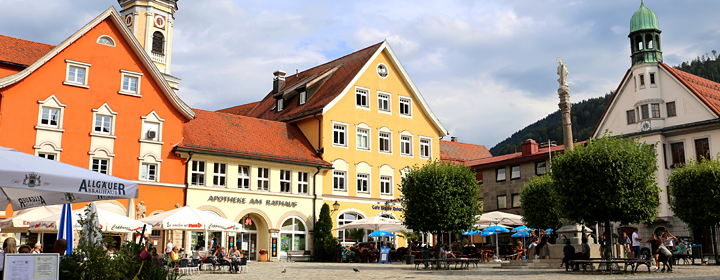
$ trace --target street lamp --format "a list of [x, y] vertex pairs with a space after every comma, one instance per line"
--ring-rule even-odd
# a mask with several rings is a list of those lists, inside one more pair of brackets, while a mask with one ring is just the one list
[[329, 213], [331, 214], [339, 210], [340, 205], [336, 200], [335, 203], [331, 206], [333, 206], [333, 210]]

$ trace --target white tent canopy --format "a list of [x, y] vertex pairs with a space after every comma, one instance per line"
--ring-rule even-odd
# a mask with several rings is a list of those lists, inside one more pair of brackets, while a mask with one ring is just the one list
[[[240, 232], [244, 231], [242, 226], [238, 223], [189, 206], [186, 206], [176, 209], [141, 219], [141, 221], [152, 225], [152, 229], [157, 230], [175, 230], [198, 231], [202, 231], [206, 233], [211, 230], [214, 231], [229, 231]], [[205, 238], [205, 249], [207, 245], [208, 238]]]
[[138, 187], [137, 183], [75, 166], [24, 153], [8, 148], [0, 147], [0, 209], [5, 209], [8, 204], [12, 204], [13, 209], [17, 210], [48, 205], [55, 205], [76, 202], [85, 202], [121, 198], [138, 198]]
[[[141, 230], [144, 224], [146, 223], [99, 208], [97, 210], [97, 218], [102, 232], [129, 233]], [[30, 222], [30, 232], [57, 232], [58, 230], [61, 217], [61, 214], [41, 218]], [[85, 216], [85, 207], [72, 211], [72, 226], [74, 230], [82, 230], [82, 227], [79, 223], [79, 218]]]
[[378, 216], [373, 216], [367, 218], [361, 219], [338, 227], [332, 230], [357, 229], [364, 229], [376, 231], [380, 230], [384, 231], [393, 232], [397, 232], [401, 230], [407, 230], [401, 221], [396, 220], [382, 217]]
[[17, 215], [0, 221], [0, 228], [3, 233], [23, 233], [28, 231], [31, 221], [41, 218], [58, 214], [62, 211], [62, 206], [56, 205], [58, 206], [42, 206], [28, 209], [24, 210]]
[[513, 214], [506, 213], [499, 211], [494, 211], [477, 216], [478, 220], [476, 224], [481, 226], [484, 225], [524, 225], [522, 220], [522, 216]]

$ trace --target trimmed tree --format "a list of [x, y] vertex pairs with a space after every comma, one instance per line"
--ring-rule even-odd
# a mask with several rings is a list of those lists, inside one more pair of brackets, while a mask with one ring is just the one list
[[332, 259], [339, 246], [337, 239], [332, 234], [332, 221], [330, 214], [329, 206], [326, 204], [322, 205], [318, 219], [315, 225], [314, 238], [315, 259], [319, 261], [332, 261]]
[[525, 184], [520, 193], [522, 217], [525, 225], [531, 228], [543, 229], [548, 228], [559, 229], [562, 225], [562, 218], [558, 209], [557, 197], [554, 192], [554, 182], [549, 173], [545, 175], [532, 177], [532, 180]]
[[[589, 140], [586, 147], [579, 147], [572, 151], [568, 150], [552, 159], [551, 165], [555, 191], [558, 201], [558, 208], [563, 217], [575, 223], [587, 224], [604, 223], [606, 236], [611, 239], [611, 222], [626, 224], [652, 221], [657, 214], [660, 190], [656, 182], [656, 151], [652, 146], [630, 138], [621, 138], [609, 137], [606, 133], [605, 137]], [[605, 258], [609, 260], [611, 253], [611, 246], [606, 246]]]
[[[434, 160], [421, 167], [414, 165], [402, 180], [401, 187], [404, 222], [406, 227], [417, 232], [426, 232], [433, 233], [438, 236], [443, 233], [452, 232], [460, 232], [472, 228], [475, 224], [477, 215], [481, 213], [481, 204], [479, 200], [479, 186], [474, 173], [467, 166], [444, 161]], [[436, 245], [435, 256], [439, 259], [440, 247]]]
[[[669, 203], [670, 207], [674, 214], [691, 228], [696, 229], [707, 227], [711, 229], [711, 236], [716, 236], [715, 228], [720, 222], [720, 212], [717, 211], [717, 204], [720, 199], [720, 159], [716, 158], [715, 160], [705, 160], [698, 162], [694, 160], [690, 161], [683, 167], [675, 169], [670, 175], [668, 181]], [[717, 261], [717, 244], [713, 241], [713, 250]]]

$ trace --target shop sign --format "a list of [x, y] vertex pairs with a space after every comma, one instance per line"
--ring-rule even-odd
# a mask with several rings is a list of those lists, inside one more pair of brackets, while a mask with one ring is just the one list
[[271, 206], [289, 207], [292, 208], [297, 207], [297, 202], [292, 201], [272, 200], [265, 200], [265, 202], [261, 199], [250, 198], [249, 200], [243, 197], [221, 196], [209, 196], [207, 201], [214, 202], [222, 202], [240, 204], [262, 205]]
[[373, 205], [372, 208], [374, 210], [391, 211], [403, 211], [403, 209], [398, 207], [391, 206], [385, 207], [387, 206]]

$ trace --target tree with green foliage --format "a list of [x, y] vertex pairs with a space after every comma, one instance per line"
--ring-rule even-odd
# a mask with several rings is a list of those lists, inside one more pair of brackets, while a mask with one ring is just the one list
[[554, 182], [549, 173], [545, 175], [532, 177], [532, 180], [525, 184], [520, 192], [521, 206], [521, 212], [525, 225], [531, 228], [544, 229], [548, 228], [557, 229], [562, 226], [562, 217], [558, 207], [557, 197], [554, 192]]
[[[606, 133], [602, 138], [589, 140], [586, 147], [578, 147], [571, 151], [567, 149], [563, 153], [553, 157], [551, 164], [555, 192], [558, 202], [558, 208], [563, 217], [573, 222], [583, 224], [604, 223], [606, 237], [611, 238], [611, 222], [626, 224], [652, 221], [658, 213], [660, 191], [656, 182], [656, 151], [652, 146], [630, 138], [619, 138], [611, 137]], [[610, 246], [606, 246], [605, 257], [610, 258]]]
[[[674, 214], [691, 228], [696, 229], [700, 229], [706, 227], [711, 229], [711, 236], [716, 236], [715, 228], [720, 222], [720, 213], [717, 209], [717, 204], [720, 199], [720, 159], [712, 159], [698, 161], [692, 160], [685, 165], [674, 170], [670, 175], [668, 181], [668, 191], [670, 195], [669, 205]], [[717, 260], [717, 245], [714, 241], [712, 245], [716, 260]]]
[[[402, 179], [401, 187], [404, 222], [406, 227], [415, 231], [433, 233], [438, 236], [443, 233], [454, 232], [461, 232], [475, 226], [476, 218], [482, 211], [480, 200], [479, 185], [474, 173], [467, 166], [445, 161], [433, 160], [422, 166], [414, 165]], [[440, 247], [436, 245], [435, 256], [439, 259]]]
[[363, 239], [365, 237], [366, 231], [365, 229], [360, 228], [358, 229], [347, 229], [347, 230], [349, 237], [355, 240], [356, 244], [360, 243]]
[[331, 261], [335, 253], [339, 248], [339, 244], [336, 238], [332, 234], [332, 229], [333, 225], [328, 204], [324, 204], [321, 208], [319, 217], [315, 225], [314, 238], [315, 260], [320, 261]]

